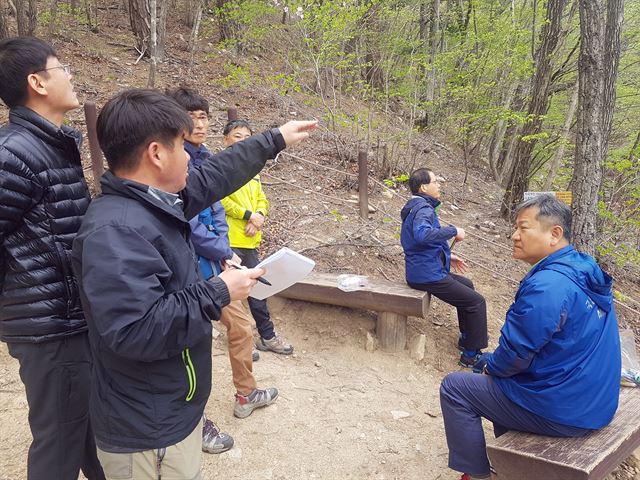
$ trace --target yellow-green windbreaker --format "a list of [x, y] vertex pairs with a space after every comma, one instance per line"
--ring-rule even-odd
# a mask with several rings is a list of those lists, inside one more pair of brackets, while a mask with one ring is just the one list
[[246, 237], [244, 230], [247, 221], [251, 214], [259, 212], [266, 216], [269, 203], [263, 190], [259, 176], [257, 176], [232, 194], [222, 199], [221, 202], [225, 209], [226, 213], [226, 219], [229, 226], [229, 237], [231, 247], [240, 248], [248, 248], [253, 249], [257, 247], [261, 242], [262, 232], [258, 231], [254, 237]]

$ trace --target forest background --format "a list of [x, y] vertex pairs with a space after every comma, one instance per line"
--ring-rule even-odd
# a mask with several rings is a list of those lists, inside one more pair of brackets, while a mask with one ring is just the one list
[[[222, 50], [232, 54], [224, 64], [224, 86], [265, 82], [283, 96], [296, 91], [307, 96], [306, 102], [321, 107], [323, 122], [334, 136], [336, 161], [343, 164], [353, 153], [345, 145], [354, 141], [361, 147], [376, 150], [374, 174], [392, 186], [405, 180], [415, 163], [416, 138], [421, 134], [440, 136], [458, 153], [465, 172], [477, 165], [488, 167], [494, 182], [504, 190], [500, 214], [507, 219], [526, 190], [572, 190], [577, 247], [594, 254], [613, 270], [637, 277], [640, 272], [640, 41], [640, 1], [636, 0], [517, 0], [308, 0], [137, 0], [109, 1], [87, 0], [0, 0], [0, 37], [18, 33], [53, 37], [70, 22], [99, 35], [101, 26], [111, 21], [114, 9], [128, 14], [135, 47], [142, 57], [149, 57], [149, 84], [154, 85], [156, 64], [165, 60], [167, 49], [180, 42], [191, 62], [205, 43], [211, 56]], [[279, 66], [277, 74], [263, 76], [251, 56], [258, 54]], [[359, 102], [356, 111], [346, 99]]]

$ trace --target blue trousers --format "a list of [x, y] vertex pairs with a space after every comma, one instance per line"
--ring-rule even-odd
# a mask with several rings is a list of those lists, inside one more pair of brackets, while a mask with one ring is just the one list
[[495, 436], [498, 437], [510, 430], [514, 430], [558, 437], [575, 437], [584, 435], [591, 430], [559, 424], [545, 419], [519, 406], [506, 397], [492, 376], [463, 372], [455, 372], [446, 376], [441, 383], [440, 398], [449, 453], [448, 468], [480, 477], [490, 475], [490, 467], [486, 452], [486, 444], [482, 424], [482, 417], [493, 422]]

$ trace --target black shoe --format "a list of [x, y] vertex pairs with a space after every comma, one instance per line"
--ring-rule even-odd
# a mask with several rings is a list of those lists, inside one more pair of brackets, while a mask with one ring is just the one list
[[459, 361], [459, 365], [466, 368], [472, 368], [475, 373], [481, 373], [484, 366], [486, 364], [489, 353], [483, 353], [479, 350], [475, 355], [471, 356], [466, 356], [462, 351]]

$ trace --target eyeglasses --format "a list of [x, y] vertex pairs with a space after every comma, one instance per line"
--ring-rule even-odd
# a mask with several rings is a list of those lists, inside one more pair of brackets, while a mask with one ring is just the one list
[[209, 117], [207, 116], [200, 116], [190, 115], [191, 118], [194, 124], [200, 123], [203, 124], [207, 124], [209, 121]]
[[71, 75], [71, 68], [70, 64], [62, 64], [60, 65], [43, 69], [39, 70], [33, 73], [37, 73], [60, 68], [68, 75]]

